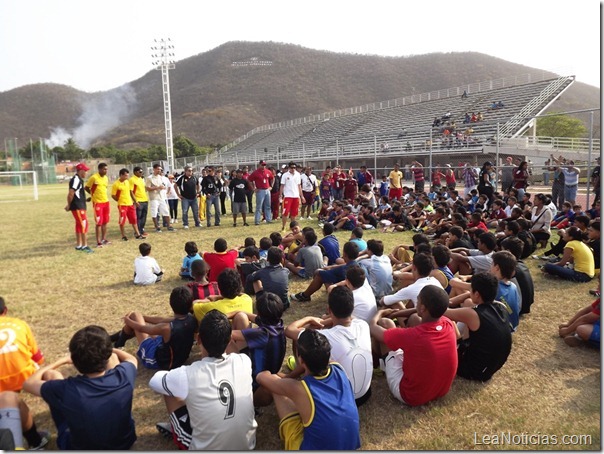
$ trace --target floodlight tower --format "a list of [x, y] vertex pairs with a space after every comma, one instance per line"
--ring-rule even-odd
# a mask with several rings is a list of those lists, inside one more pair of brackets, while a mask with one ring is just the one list
[[169, 82], [169, 70], [175, 67], [173, 59], [174, 55], [173, 51], [174, 47], [169, 39], [154, 39], [154, 44], [151, 48], [153, 52], [151, 56], [154, 59], [153, 64], [156, 70], [161, 70], [162, 74], [162, 83], [164, 107], [165, 130], [167, 159], [169, 169], [165, 169], [174, 172], [174, 158], [172, 134], [171, 109]]

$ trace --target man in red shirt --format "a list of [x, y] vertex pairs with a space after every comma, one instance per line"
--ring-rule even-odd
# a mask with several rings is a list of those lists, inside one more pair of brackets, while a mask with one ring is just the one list
[[236, 264], [235, 262], [238, 255], [237, 249], [227, 250], [227, 241], [223, 238], [217, 238], [214, 243], [214, 252], [205, 252], [202, 254], [204, 262], [205, 260], [210, 269], [208, 279], [211, 282], [216, 282], [219, 274], [226, 268], [236, 269]]
[[[385, 372], [389, 388], [395, 398], [407, 405], [418, 406], [444, 396], [448, 393], [457, 370], [458, 361], [456, 344], [458, 335], [455, 324], [443, 315], [448, 307], [449, 301], [447, 293], [441, 287], [430, 285], [423, 288], [419, 294], [416, 308], [399, 311], [391, 309], [379, 310], [370, 323], [371, 336], [380, 343], [381, 355], [386, 355], [380, 361], [380, 366]], [[406, 316], [410, 314], [406, 328], [396, 328], [391, 317]]]
[[346, 180], [346, 174], [342, 171], [341, 166], [337, 165], [334, 170], [332, 178], [332, 188], [334, 200], [342, 200], [344, 184]]
[[272, 187], [274, 179], [272, 172], [267, 169], [267, 165], [265, 161], [261, 160], [256, 170], [249, 175], [248, 180], [252, 188], [256, 195], [256, 206], [254, 219], [255, 225], [259, 225], [261, 213], [263, 212], [267, 223], [270, 223], [272, 219], [271, 206], [271, 199], [270, 190]]

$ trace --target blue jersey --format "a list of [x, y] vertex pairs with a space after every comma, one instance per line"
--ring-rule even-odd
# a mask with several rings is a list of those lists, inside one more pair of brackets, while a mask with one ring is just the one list
[[260, 317], [256, 317], [257, 328], [253, 328], [245, 329], [241, 331], [249, 348], [249, 355], [252, 361], [252, 368], [253, 388], [254, 392], [258, 387], [256, 380], [257, 374], [262, 371], [267, 370], [274, 374], [280, 371], [283, 363], [286, 349], [286, 340], [282, 319], [275, 325], [268, 325], [263, 323]]
[[380, 196], [384, 196], [388, 195], [389, 185], [388, 181], [382, 181], [380, 184], [380, 189], [379, 187], [380, 195]]
[[300, 449], [305, 450], [355, 450], [360, 448], [359, 417], [352, 386], [343, 369], [338, 364], [331, 363], [325, 376], [306, 376], [301, 379], [311, 400], [314, 413], [304, 428], [304, 436]]
[[181, 272], [181, 276], [189, 277], [193, 277], [191, 275], [191, 265], [193, 261], [198, 260], [202, 260], [201, 256], [197, 252], [195, 255], [191, 256], [188, 255], [184, 257], [182, 267], [185, 270]]
[[328, 235], [321, 239], [318, 243], [324, 248], [325, 254], [328, 258], [328, 266], [335, 264], [336, 259], [340, 258], [339, 243], [337, 238], [333, 235]]
[[506, 283], [502, 281], [499, 281], [498, 292], [495, 300], [502, 302], [506, 306], [509, 316], [510, 326], [513, 333], [515, 331], [519, 323], [519, 300], [517, 286], [511, 282]]

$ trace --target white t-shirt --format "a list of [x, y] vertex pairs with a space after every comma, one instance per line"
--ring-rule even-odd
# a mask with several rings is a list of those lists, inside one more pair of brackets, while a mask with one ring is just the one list
[[185, 400], [192, 429], [192, 437], [189, 450], [231, 450], [236, 451], [251, 450], [255, 449], [257, 424], [254, 417], [251, 361], [247, 355], [232, 353], [219, 358], [203, 358], [188, 366], [184, 366], [168, 371], [157, 371], [149, 383], [152, 390], [164, 395], [169, 395]]
[[305, 192], [312, 192], [315, 190], [317, 182], [316, 176], [313, 174], [307, 175], [304, 173], [305, 174], [301, 174], [301, 180], [302, 190]]
[[157, 262], [153, 257], [147, 256], [140, 256], [135, 259], [134, 263], [135, 273], [134, 280], [134, 284], [141, 285], [149, 285], [154, 284], [157, 280], [157, 274], [161, 272], [161, 268], [159, 266]]
[[300, 173], [296, 171], [292, 174], [291, 172], [287, 171], [282, 175], [281, 180], [281, 184], [283, 188], [283, 198], [300, 198], [301, 195], [299, 190], [301, 183], [301, 178]]
[[[151, 175], [146, 178], [146, 182], [148, 186], [154, 186], [159, 187], [166, 184], [163, 179], [162, 175]], [[166, 195], [166, 190], [153, 190], [148, 192], [148, 196], [150, 201], [155, 200], [165, 200], [166, 198], [165, 193]]]
[[470, 249], [468, 259], [474, 273], [483, 272], [489, 272], [493, 262], [492, 255], [493, 255], [493, 251], [487, 254], [485, 254], [481, 251], [477, 249]]
[[364, 284], [357, 289], [353, 290], [354, 304], [353, 317], [363, 320], [369, 323], [376, 313], [377, 311], [376, 298], [367, 278], [366, 277]]
[[384, 296], [384, 304], [389, 306], [403, 300], [411, 300], [415, 307], [417, 304], [417, 298], [420, 291], [427, 285], [435, 285], [441, 288], [443, 287], [438, 280], [431, 276], [417, 279], [413, 284], [401, 289], [394, 294]]
[[[331, 360], [340, 364], [344, 369], [348, 377], [351, 382], [356, 399], [361, 397], [366, 393], [370, 386], [373, 372], [373, 362], [371, 350], [371, 340], [369, 326], [364, 320], [358, 319], [352, 319], [350, 326], [346, 327], [341, 325], [337, 325], [328, 329], [324, 329], [320, 331], [328, 340], [331, 346]], [[356, 352], [349, 354], [357, 346]]]

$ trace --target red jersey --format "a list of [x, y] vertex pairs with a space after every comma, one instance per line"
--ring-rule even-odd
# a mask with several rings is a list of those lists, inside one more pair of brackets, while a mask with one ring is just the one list
[[194, 301], [200, 299], [206, 299], [210, 296], [215, 296], [220, 295], [220, 293], [217, 282], [209, 282], [205, 284], [201, 284], [197, 282], [190, 282], [185, 285], [192, 291]]
[[493, 210], [490, 214], [490, 219], [507, 219], [508, 216], [507, 215], [504, 210], [505, 209], [499, 209], [497, 210]]
[[424, 181], [424, 171], [423, 167], [413, 167], [412, 170], [415, 182], [419, 182]]
[[352, 202], [358, 191], [358, 185], [357, 180], [353, 179], [347, 179], [344, 183], [344, 198], [349, 200]]
[[384, 341], [389, 350], [394, 351], [402, 349], [404, 353], [403, 368], [404, 373], [400, 385], [400, 393], [405, 402], [412, 406], [422, 405], [447, 394], [456, 374], [458, 362], [455, 330], [451, 321], [447, 317], [442, 317], [436, 321], [423, 323], [411, 328], [394, 328], [384, 331]]
[[346, 180], [346, 175], [343, 171], [339, 173], [334, 173], [333, 177], [332, 178], [332, 184], [334, 188], [338, 190], [343, 188], [344, 187], [344, 183]]
[[488, 232], [488, 228], [484, 222], [482, 221], [478, 222], [480, 223], [474, 223], [472, 222], [468, 223], [467, 227], [470, 228], [475, 228]]
[[238, 253], [236, 250], [231, 250], [223, 253], [209, 252], [204, 253], [203, 258], [206, 261], [210, 268], [208, 276], [208, 281], [213, 282], [217, 281], [218, 276], [224, 269], [229, 268], [235, 269], [236, 267], [235, 263]]

